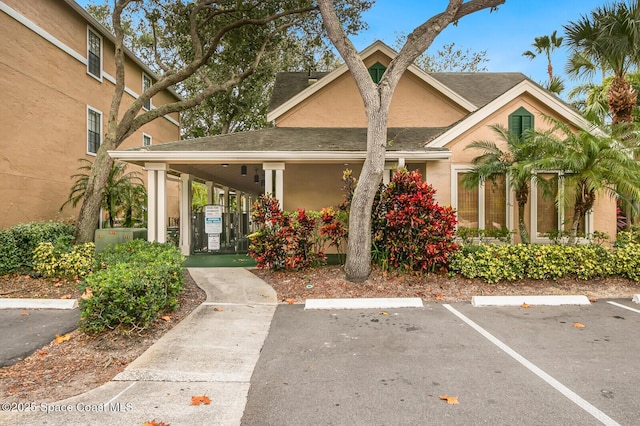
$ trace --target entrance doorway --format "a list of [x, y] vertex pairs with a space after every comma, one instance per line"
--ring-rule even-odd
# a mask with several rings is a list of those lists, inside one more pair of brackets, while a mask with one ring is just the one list
[[251, 232], [249, 212], [245, 211], [239, 212], [237, 209], [222, 205], [209, 205], [193, 210], [191, 228], [192, 232], [191, 249], [192, 254], [204, 253], [215, 254], [248, 253], [248, 242], [247, 235]]

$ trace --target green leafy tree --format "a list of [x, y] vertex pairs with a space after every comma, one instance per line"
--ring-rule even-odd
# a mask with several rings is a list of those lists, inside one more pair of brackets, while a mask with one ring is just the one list
[[[115, 150], [130, 136], [144, 125], [168, 114], [180, 112], [193, 108], [215, 94], [228, 92], [255, 73], [263, 58], [278, 48], [278, 42], [286, 33], [297, 33], [300, 38], [321, 32], [316, 5], [310, 0], [256, 0], [241, 2], [206, 0], [195, 2], [178, 2], [170, 0], [116, 0], [111, 15], [111, 27], [114, 32], [115, 89], [107, 118], [106, 131], [89, 175], [76, 226], [76, 242], [90, 242], [98, 223], [101, 201], [113, 160], [108, 154], [108, 150]], [[132, 16], [143, 16], [142, 30], [152, 36], [151, 51], [157, 75], [152, 85], [129, 105], [123, 105], [125, 89], [125, 55], [126, 23], [132, 21]], [[340, 0], [338, 4], [342, 20], [352, 32], [361, 27], [360, 13], [371, 5], [365, 0]], [[155, 95], [172, 87], [182, 94], [182, 98], [146, 111], [142, 107]], [[194, 91], [181, 91], [195, 79], [201, 83]], [[235, 59], [230, 65], [228, 58]]]
[[534, 38], [534, 42], [532, 45], [534, 49], [533, 51], [529, 50], [525, 51], [522, 55], [532, 60], [543, 53], [547, 61], [547, 71], [549, 78], [548, 82], [543, 85], [546, 89], [554, 93], [559, 94], [564, 90], [564, 84], [560, 78], [554, 75], [551, 56], [554, 50], [562, 47], [563, 37], [557, 35], [557, 31], [553, 31], [552, 35], [545, 35]]
[[637, 99], [637, 91], [627, 79], [627, 74], [640, 63], [640, 5], [637, 1], [628, 2], [619, 1], [595, 8], [589, 15], [583, 15], [579, 20], [570, 22], [564, 26], [567, 44], [573, 53], [567, 67], [567, 72], [575, 76], [592, 76], [597, 69], [602, 71], [603, 75], [611, 73], [613, 77], [607, 96], [608, 106], [612, 116], [612, 124], [633, 121], [633, 112]]
[[500, 125], [494, 125], [490, 126], [500, 143], [500, 145], [493, 140], [481, 140], [472, 142], [464, 149], [473, 149], [478, 150], [482, 153], [473, 159], [473, 168], [464, 176], [464, 184], [470, 188], [476, 187], [483, 181], [495, 179], [500, 176], [507, 176], [510, 188], [515, 192], [515, 196], [518, 207], [518, 221], [519, 233], [522, 243], [530, 244], [530, 235], [525, 220], [525, 207], [528, 201], [530, 187], [530, 183], [533, 177], [532, 161], [539, 157], [542, 153], [539, 148], [532, 140], [532, 130], [525, 131], [522, 135], [517, 135]]
[[551, 130], [537, 134], [536, 139], [548, 154], [532, 163], [535, 168], [541, 170], [558, 170], [564, 172], [564, 191], [559, 191], [557, 203], [561, 206], [573, 204], [573, 216], [570, 223], [569, 244], [575, 244], [580, 222], [593, 207], [598, 193], [605, 193], [611, 196], [623, 196], [629, 201], [640, 201], [640, 163], [634, 159], [639, 149], [633, 126], [623, 124], [613, 126], [608, 134], [583, 131], [573, 132], [569, 126], [555, 119], [550, 120], [555, 124]]
[[[101, 201], [101, 206], [106, 212], [110, 227], [114, 227], [116, 219], [121, 215], [123, 220], [123, 226], [128, 227], [144, 222], [144, 207], [146, 203], [146, 190], [138, 172], [126, 172], [126, 163], [114, 162], [109, 172]], [[75, 208], [85, 196], [93, 163], [86, 159], [78, 159], [83, 164], [77, 169], [81, 171], [71, 176], [74, 181], [67, 199], [60, 208], [61, 212], [68, 204]]]
[[363, 282], [371, 273], [371, 216], [374, 199], [383, 174], [387, 141], [387, 129], [388, 115], [392, 97], [401, 77], [407, 69], [431, 44], [437, 35], [450, 24], [458, 21], [468, 15], [484, 9], [494, 9], [506, 0], [449, 0], [444, 11], [428, 19], [417, 27], [408, 35], [407, 40], [396, 57], [390, 62], [385, 72], [377, 83], [373, 81], [366, 66], [346, 33], [345, 26], [336, 13], [340, 9], [338, 4], [332, 0], [317, 0], [327, 34], [345, 62], [355, 82], [363, 101], [367, 123], [367, 155], [352, 200], [349, 221], [349, 236], [345, 271], [347, 280], [354, 282]]

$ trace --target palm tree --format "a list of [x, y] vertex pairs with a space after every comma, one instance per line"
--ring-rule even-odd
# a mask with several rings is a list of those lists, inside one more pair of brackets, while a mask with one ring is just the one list
[[482, 181], [506, 175], [511, 188], [515, 193], [518, 209], [519, 232], [522, 243], [526, 244], [530, 242], [529, 234], [525, 220], [525, 208], [529, 195], [529, 188], [533, 173], [530, 164], [539, 154], [536, 145], [531, 142], [532, 129], [526, 131], [521, 135], [516, 135], [503, 126], [494, 124], [491, 128], [499, 139], [504, 142], [505, 148], [504, 150], [491, 140], [472, 141], [465, 149], [478, 149], [483, 153], [473, 160], [473, 169], [464, 177], [464, 184], [469, 188], [474, 188]]
[[[533, 167], [540, 170], [558, 170], [564, 172], [565, 191], [559, 191], [558, 205], [573, 205], [573, 216], [570, 222], [569, 244], [575, 243], [580, 222], [593, 207], [598, 193], [604, 192], [612, 196], [622, 196], [631, 201], [640, 200], [640, 163], [634, 159], [638, 149], [637, 138], [634, 134], [632, 126], [622, 124], [612, 127], [609, 134], [598, 134], [585, 131], [574, 133], [569, 126], [555, 119], [549, 119], [554, 125], [552, 129], [543, 133], [537, 133], [534, 139], [536, 144], [543, 147], [548, 154], [533, 162]], [[573, 195], [573, 200], [569, 199]]]
[[554, 77], [551, 56], [552, 52], [556, 49], [562, 47], [563, 37], [557, 37], [557, 31], [553, 31], [551, 35], [546, 35], [534, 38], [534, 42], [532, 45], [534, 48], [535, 52], [529, 50], [524, 52], [522, 55], [528, 57], [532, 60], [539, 55], [544, 53], [547, 60], [547, 70], [549, 78], [548, 84], [544, 87], [551, 92], [559, 94], [564, 90], [564, 85], [561, 79], [556, 76]]
[[[125, 173], [127, 164], [119, 162], [114, 162], [109, 174], [107, 183], [103, 195], [102, 206], [107, 212], [107, 218], [111, 227], [114, 227], [116, 218], [124, 210], [126, 223], [130, 223], [134, 222], [133, 218], [134, 212], [142, 212], [144, 204], [146, 201], [146, 192], [143, 181], [140, 178], [138, 172], [133, 172]], [[79, 159], [80, 163], [85, 163], [78, 168], [81, 172], [71, 176], [74, 182], [70, 190], [69, 197], [60, 208], [61, 212], [66, 205], [71, 204], [73, 208], [84, 199], [90, 172], [92, 168], [92, 162], [87, 159]]]
[[587, 16], [582, 16], [578, 21], [571, 21], [564, 27], [567, 39], [567, 44], [573, 52], [572, 57], [566, 71], [576, 76], [593, 74], [595, 70], [599, 69], [614, 74], [608, 93], [608, 103], [614, 125], [623, 122], [633, 122], [633, 109], [636, 103], [637, 92], [626, 78], [628, 72], [640, 63], [640, 3], [635, 0], [628, 4], [622, 1], [598, 7]]

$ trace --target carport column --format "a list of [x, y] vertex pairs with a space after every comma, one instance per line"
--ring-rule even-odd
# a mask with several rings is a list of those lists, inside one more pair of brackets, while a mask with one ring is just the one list
[[213, 182], [211, 181], [206, 181], [205, 184], [207, 191], [207, 204], [213, 204], [213, 198], [214, 200], [213, 193], [214, 189]]
[[223, 194], [224, 214], [227, 220], [225, 226], [226, 230], [225, 234], [225, 241], [227, 244], [230, 242], [230, 238], [232, 222], [232, 217], [233, 215], [230, 209], [231, 205], [230, 204], [230, 191], [228, 186], [223, 186]]
[[180, 247], [182, 254], [186, 256], [190, 255], [191, 243], [191, 234], [190, 229], [192, 210], [192, 199], [193, 195], [192, 190], [192, 179], [190, 174], [181, 174], [180, 177], [181, 182], [180, 193]]
[[[281, 208], [284, 208], [283, 179], [283, 172], [285, 168], [285, 163], [263, 163], [263, 169], [265, 172], [265, 194], [272, 194], [279, 200]], [[275, 171], [275, 187], [274, 189], [273, 175]]]
[[163, 163], [145, 163], [145, 168], [148, 172], [148, 241], [166, 243], [166, 222], [167, 218], [166, 211], [166, 176], [167, 164]]

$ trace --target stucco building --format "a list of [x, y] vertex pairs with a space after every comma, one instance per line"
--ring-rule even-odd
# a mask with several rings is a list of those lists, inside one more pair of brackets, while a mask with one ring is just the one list
[[[0, 0], [0, 113], [0, 228], [35, 220], [75, 219], [77, 212], [69, 207], [59, 213], [59, 208], [66, 200], [81, 158], [92, 160], [104, 136], [107, 118], [114, 89], [115, 75], [113, 36], [73, 0]], [[172, 114], [147, 124], [126, 140], [121, 149], [180, 140], [180, 114]], [[126, 53], [126, 93], [123, 100], [124, 109], [154, 80], [154, 73], [131, 53]], [[153, 97], [148, 108], [178, 99], [175, 93], [164, 91]], [[170, 183], [171, 190], [167, 199], [169, 212], [177, 212], [177, 184]]]
[[[141, 165], [150, 164], [161, 165], [165, 173], [180, 175], [185, 189], [193, 178], [210, 182], [222, 182], [238, 194], [274, 193], [286, 211], [301, 208], [317, 210], [340, 203], [343, 169], [352, 169], [357, 178], [366, 155], [366, 118], [363, 104], [354, 81], [345, 65], [329, 73], [282, 73], [277, 76], [268, 118], [276, 127], [257, 131], [214, 136], [112, 153], [113, 157]], [[436, 197], [440, 204], [451, 205], [458, 210], [459, 227], [516, 230], [518, 221], [513, 192], [503, 179], [467, 190], [460, 182], [479, 152], [465, 149], [469, 142], [496, 138], [489, 126], [499, 124], [519, 134], [530, 127], [545, 129], [550, 125], [543, 117], [550, 116], [563, 121], [575, 129], [591, 130], [592, 126], [579, 113], [520, 73], [427, 73], [412, 65], [400, 80], [392, 101], [389, 114], [385, 181], [397, 165], [419, 170], [427, 181], [437, 190]], [[544, 198], [534, 183], [525, 214], [533, 242], [549, 242], [548, 232], [562, 229], [567, 210], [556, 208], [553, 198]], [[584, 218], [583, 230], [590, 233], [596, 230], [615, 236], [615, 200], [602, 193], [593, 211]], [[374, 80], [380, 77], [396, 53], [382, 42], [376, 42], [360, 53]], [[190, 229], [182, 228], [181, 243], [185, 254], [193, 250]], [[191, 217], [188, 198], [181, 202], [181, 218]], [[554, 172], [545, 175], [553, 180], [561, 191], [562, 176]], [[164, 199], [149, 199], [156, 209], [164, 209]]]

